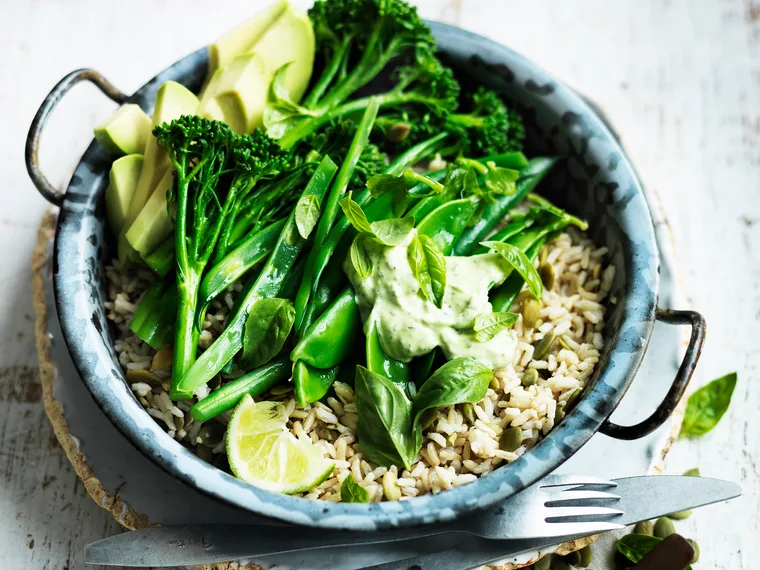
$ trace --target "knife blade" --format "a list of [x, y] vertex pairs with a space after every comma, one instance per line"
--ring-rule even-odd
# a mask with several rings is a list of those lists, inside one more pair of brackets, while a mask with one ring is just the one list
[[[626, 526], [672, 513], [732, 499], [741, 495], [741, 487], [734, 483], [718, 479], [676, 476], [654, 476], [650, 477], [633, 477], [613, 480], [618, 484], [616, 492], [621, 498], [619, 508], [625, 512], [616, 521]], [[491, 540], [473, 537], [450, 549], [407, 559], [365, 567], [364, 570], [467, 570], [488, 564], [505, 563], [511, 557], [522, 553], [534, 551], [583, 536], [574, 534], [563, 539], [547, 538], [512, 540]]]
[[[302, 528], [289, 526], [199, 525], [184, 525], [146, 529], [118, 535], [87, 545], [85, 551], [85, 561], [91, 564], [157, 567], [192, 565], [253, 558], [258, 560], [273, 556], [308, 551], [310, 560], [328, 550], [359, 544], [380, 544], [389, 542], [410, 541], [433, 533], [430, 528], [377, 532], [371, 533]], [[616, 480], [616, 493], [622, 498], [617, 504], [626, 513], [614, 521], [629, 524], [666, 514], [732, 498], [741, 493], [740, 488], [733, 483], [707, 478], [657, 476], [653, 477], [634, 477]], [[514, 552], [513, 548], [531, 549], [560, 543], [563, 539], [497, 540], [466, 538], [459, 534], [455, 543], [453, 535], [449, 545], [462, 542], [463, 548], [449, 554], [458, 563], [466, 554]], [[476, 516], [498, 516], [501, 509], [497, 507]], [[478, 546], [473, 552], [464, 547], [469, 544]]]

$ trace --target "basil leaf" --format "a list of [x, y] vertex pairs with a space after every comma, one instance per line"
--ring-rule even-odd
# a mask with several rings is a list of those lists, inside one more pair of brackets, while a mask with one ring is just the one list
[[485, 183], [486, 189], [495, 194], [511, 196], [515, 194], [516, 190], [516, 182], [519, 177], [519, 171], [506, 168], [495, 167], [493, 163], [489, 163], [489, 171], [486, 176]]
[[402, 218], [392, 218], [370, 223], [372, 234], [380, 243], [389, 246], [394, 246], [399, 244], [406, 238], [413, 228], [415, 223], [415, 219], [412, 215]]
[[367, 180], [366, 185], [371, 195], [376, 198], [384, 194], [394, 192], [401, 192], [406, 193], [409, 188], [409, 184], [404, 178], [388, 174], [378, 174], [371, 177]]
[[406, 192], [402, 191], [397, 191], [392, 194], [391, 198], [392, 202], [392, 209], [394, 217], [401, 217], [408, 207], [409, 203], [409, 196]]
[[494, 242], [490, 241], [479, 244], [498, 253], [508, 261], [512, 266], [523, 278], [527, 283], [531, 291], [536, 298], [540, 300], [543, 292], [543, 287], [541, 279], [533, 264], [523, 251], [514, 245], [504, 242]]
[[373, 270], [373, 263], [371, 258], [367, 249], [366, 238], [364, 234], [357, 235], [352, 243], [349, 253], [351, 263], [355, 271], [361, 280], [367, 279], [371, 274]]
[[420, 421], [422, 415], [426, 410], [461, 403], [476, 403], [484, 398], [493, 375], [493, 371], [477, 359], [470, 357], [463, 357], [454, 359], [446, 363], [433, 373], [423, 384], [415, 397], [413, 407], [414, 422], [415, 454], [422, 444], [422, 429]]
[[320, 213], [320, 205], [318, 197], [313, 194], [304, 194], [299, 200], [296, 206], [295, 213], [295, 221], [299, 234], [305, 239], [307, 239], [319, 219]]
[[344, 480], [340, 488], [341, 501], [345, 503], [369, 503], [370, 501], [369, 492], [362, 486], [354, 480], [353, 476], [349, 474]]
[[362, 366], [357, 366], [355, 385], [355, 401], [358, 418], [358, 435], [363, 453], [376, 464], [388, 467], [392, 465], [402, 466], [409, 469], [418, 449], [414, 443], [412, 429], [412, 406], [402, 388], [381, 375], [372, 372]]
[[373, 233], [372, 228], [365, 214], [360, 205], [351, 198], [352, 197], [347, 196], [340, 201], [340, 206], [352, 226], [360, 233]]
[[473, 169], [467, 166], [455, 163], [449, 167], [446, 178], [444, 182], [444, 186], [448, 195], [480, 195], [481, 193], [477, 180], [477, 175]]
[[[397, 193], [412, 194], [416, 197], [422, 197], [441, 193], [443, 190], [443, 185], [427, 176], [408, 168], [404, 172], [397, 176], [386, 174], [378, 174], [368, 179], [366, 185], [373, 197], [378, 197], [386, 193]], [[420, 188], [412, 192], [409, 191], [422, 184], [426, 188]]]
[[295, 318], [295, 309], [290, 301], [277, 298], [265, 298], [257, 301], [249, 313], [245, 322], [244, 331], [242, 353], [239, 363], [242, 369], [253, 369], [265, 364], [279, 353], [288, 337], [293, 326]]
[[730, 373], [713, 381], [697, 390], [689, 397], [681, 429], [681, 437], [694, 437], [702, 435], [714, 428], [727, 410], [737, 381], [737, 373]]
[[477, 342], [487, 342], [493, 339], [497, 334], [513, 325], [519, 319], [519, 315], [511, 312], [496, 312], [477, 315], [474, 321], [473, 328]]
[[446, 263], [444, 255], [433, 239], [425, 235], [417, 235], [411, 241], [407, 250], [407, 256], [410, 266], [424, 296], [438, 307], [442, 307], [446, 281]]

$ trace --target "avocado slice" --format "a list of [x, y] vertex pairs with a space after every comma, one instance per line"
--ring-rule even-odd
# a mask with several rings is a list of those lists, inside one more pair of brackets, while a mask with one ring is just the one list
[[151, 120], [137, 104], [125, 104], [120, 107], [107, 119], [94, 129], [94, 135], [97, 141], [110, 153], [116, 156], [139, 154], [143, 152], [152, 129]]
[[142, 258], [146, 257], [156, 249], [173, 231], [173, 224], [169, 217], [167, 207], [167, 191], [172, 187], [174, 172], [170, 169], [164, 175], [157, 185], [155, 190], [125, 233], [126, 243]]
[[267, 104], [273, 74], [267, 68], [262, 58], [256, 53], [237, 56], [224, 71], [220, 79], [213, 99], [223, 115], [225, 121], [235, 133], [240, 134], [249, 133], [263, 123], [263, 114]]
[[[225, 34], [209, 47], [209, 76], [212, 81], [214, 72], [227, 66], [237, 56], [250, 52], [253, 46], [267, 29], [273, 24], [289, 4], [286, 0], [279, 0], [247, 21]], [[204, 96], [208, 89], [208, 85], [203, 91]]]
[[111, 231], [118, 236], [121, 231], [127, 216], [130, 203], [139, 178], [143, 163], [143, 154], [131, 154], [120, 158], [113, 162], [110, 173], [110, 180], [105, 195], [106, 214]]
[[312, 23], [306, 11], [289, 3], [277, 20], [264, 33], [254, 45], [252, 51], [258, 54], [262, 59], [267, 69], [273, 74], [285, 64], [290, 63], [286, 71], [285, 84], [292, 101], [299, 102], [305, 93], [311, 78], [315, 55], [315, 37]]
[[224, 74], [224, 69], [217, 69], [211, 77], [201, 97], [199, 106], [197, 112], [199, 116], [209, 119], [224, 121], [224, 116], [222, 110], [216, 101], [215, 96], [218, 92], [219, 85]]
[[[143, 167], [129, 208], [129, 212], [124, 225], [123, 231], [130, 230], [133, 223], [141, 212], [159, 184], [166, 175], [171, 172], [171, 163], [165, 152], [158, 148], [155, 137], [150, 136], [145, 146]], [[199, 100], [193, 93], [179, 83], [170, 81], [163, 84], [159, 89], [156, 96], [156, 102], [152, 122], [154, 126], [170, 121], [184, 114], [195, 114], [198, 108]], [[131, 246], [131, 240], [126, 239], [121, 235], [119, 241], [119, 259], [123, 266], [127, 265], [134, 252]]]

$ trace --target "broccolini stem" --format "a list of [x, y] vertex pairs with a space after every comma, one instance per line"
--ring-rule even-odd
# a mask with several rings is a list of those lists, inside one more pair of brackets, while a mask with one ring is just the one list
[[332, 55], [330, 62], [325, 68], [322, 74], [306, 98], [302, 103], [303, 106], [310, 109], [316, 107], [319, 103], [320, 99], [330, 85], [341, 68], [344, 60], [347, 56], [353, 38], [351, 35], [347, 35], [343, 38], [341, 43]]

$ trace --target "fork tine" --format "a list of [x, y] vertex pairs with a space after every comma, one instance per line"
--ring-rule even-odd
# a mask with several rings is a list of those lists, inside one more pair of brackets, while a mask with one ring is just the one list
[[617, 483], [616, 482], [588, 476], [582, 476], [553, 474], [555, 475], [550, 475], [539, 481], [539, 488], [546, 488], [573, 485], [571, 486], [594, 485], [599, 485], [611, 487], [616, 487]]
[[558, 537], [576, 535], [589, 535], [614, 530], [624, 529], [624, 525], [607, 522], [568, 522], [566, 523], [553, 523], [547, 526], [544, 536], [551, 537]]
[[574, 506], [572, 507], [548, 507], [545, 513], [547, 522], [551, 522], [551, 519], [567, 517], [598, 516], [617, 515], [622, 515], [623, 511], [606, 507], [590, 506]]
[[[618, 500], [622, 497], [614, 494], [601, 491], [583, 490], [562, 490], [564, 491], [553, 492], [549, 491], [547, 499], [547, 503], [562, 503], [568, 501], [574, 501], [598, 499], [614, 500]], [[559, 504], [555, 506], [560, 506]]]

